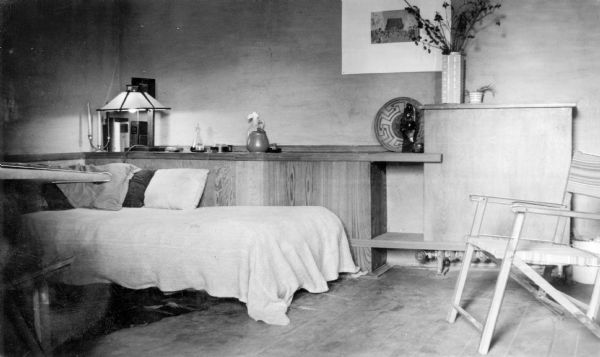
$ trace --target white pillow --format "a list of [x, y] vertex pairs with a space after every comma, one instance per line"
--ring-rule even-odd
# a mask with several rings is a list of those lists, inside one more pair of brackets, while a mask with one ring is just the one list
[[145, 191], [144, 206], [151, 208], [178, 209], [182, 210], [195, 209], [198, 205], [204, 190], [209, 170], [205, 169], [178, 168], [176, 169], [158, 169], [150, 181]]
[[89, 183], [85, 182], [56, 184], [67, 198], [70, 204], [76, 208], [91, 208], [107, 210], [120, 210], [128, 190], [129, 181], [132, 177], [140, 168], [130, 164], [124, 163], [110, 163], [105, 165], [76, 165], [69, 168], [80, 171], [97, 172], [109, 172], [111, 176], [111, 181], [103, 183]]

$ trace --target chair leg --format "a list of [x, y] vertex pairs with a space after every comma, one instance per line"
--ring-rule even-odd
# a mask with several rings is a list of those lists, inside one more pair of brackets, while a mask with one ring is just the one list
[[502, 264], [497, 280], [492, 301], [490, 307], [483, 330], [478, 351], [481, 354], [487, 354], [489, 349], [504, 295], [507, 283], [509, 277], [520, 235], [524, 224], [525, 216], [523, 213], [517, 213], [514, 221], [510, 240], [507, 245]]
[[458, 311], [454, 306], [459, 306], [465, 286], [469, 268], [471, 264], [472, 258], [474, 253], [474, 249], [471, 244], [467, 244], [467, 248], [464, 256], [459, 275], [455, 288], [454, 295], [452, 301], [452, 305], [447, 317], [447, 321], [450, 323], [454, 323], [457, 317]]
[[[524, 262], [519, 259], [514, 259], [514, 265], [524, 273], [529, 278], [535, 283], [566, 310], [570, 313], [586, 327], [597, 337], [600, 338], [600, 326], [587, 316], [582, 310], [564, 294], [555, 288]], [[596, 300], [598, 294], [596, 292]], [[590, 308], [588, 307], [588, 312]]]
[[498, 276], [492, 300], [482, 333], [478, 351], [481, 354], [487, 354], [488, 352], [496, 325], [500, 309], [505, 292], [506, 287], [509, 276], [512, 263], [512, 256], [508, 259], [504, 259]]
[[39, 344], [34, 332], [25, 320], [20, 309], [9, 294], [5, 295], [6, 312], [9, 317], [7, 323], [12, 323], [16, 331], [24, 340], [33, 356], [38, 357], [44, 357], [45, 355]]
[[39, 343], [45, 355], [50, 355], [51, 349], [50, 313], [49, 308], [50, 303], [49, 298], [49, 294], [47, 282], [42, 278], [41, 281], [37, 282], [35, 288], [33, 298], [34, 322], [34, 328]]
[[596, 322], [598, 317], [598, 312], [600, 308], [600, 269], [598, 269], [595, 280], [593, 290], [588, 309], [587, 314], [586, 312], [587, 317]]

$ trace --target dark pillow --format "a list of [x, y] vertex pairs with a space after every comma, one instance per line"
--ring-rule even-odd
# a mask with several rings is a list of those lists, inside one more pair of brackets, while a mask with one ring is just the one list
[[130, 180], [128, 190], [123, 203], [123, 207], [141, 207], [144, 205], [145, 191], [153, 176], [154, 176], [155, 170], [143, 169], [143, 170], [136, 172]]
[[16, 210], [18, 210], [19, 214], [23, 214], [40, 211], [45, 209], [46, 203], [42, 195], [40, 182], [27, 180], [8, 180], [2, 181], [3, 185], [3, 195], [5, 195], [5, 202], [8, 202], [6, 200], [14, 201]]
[[6, 243], [13, 245], [22, 244], [19, 238], [20, 226], [21, 222], [20, 217], [23, 214], [40, 211], [46, 208], [46, 203], [41, 193], [41, 185], [39, 182], [26, 180], [0, 180], [0, 267], [2, 264], [2, 253], [6, 253], [5, 249], [2, 245]]
[[69, 202], [67, 198], [61, 190], [53, 183], [44, 183], [42, 187], [42, 194], [47, 204], [47, 210], [63, 210], [70, 209], [74, 208]]

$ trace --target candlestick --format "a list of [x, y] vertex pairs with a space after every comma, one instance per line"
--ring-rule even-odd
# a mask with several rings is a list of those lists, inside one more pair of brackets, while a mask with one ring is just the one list
[[103, 146], [103, 142], [102, 123], [102, 115], [100, 111], [98, 111], [97, 113], [97, 117], [98, 123], [97, 121], [98, 133], [98, 139], [97, 137], [98, 142], [98, 146], [101, 148]]
[[92, 119], [90, 107], [89, 101], [87, 104], [88, 118], [88, 137], [92, 138], [91, 137], [92, 135]]

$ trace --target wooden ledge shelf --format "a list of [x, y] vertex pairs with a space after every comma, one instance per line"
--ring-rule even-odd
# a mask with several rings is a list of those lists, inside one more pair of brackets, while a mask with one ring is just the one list
[[333, 162], [337, 161], [358, 162], [380, 162], [413, 163], [417, 164], [426, 163], [442, 163], [442, 153], [404, 153], [387, 151], [380, 146], [317, 145], [291, 145], [289, 146], [279, 146], [284, 150], [280, 153], [255, 153], [247, 152], [244, 146], [233, 146], [233, 152], [218, 153], [214, 152], [175, 152], [153, 151], [105, 152], [52, 153], [48, 154], [14, 154], [4, 155], [3, 161], [14, 162], [32, 162], [74, 160], [110, 160], [121, 161], [131, 159], [184, 160], [227, 161], [328, 161]]
[[408, 233], [388, 232], [377, 236], [370, 240], [352, 239], [351, 242], [352, 246], [357, 247], [373, 248], [394, 249], [428, 250], [459, 251], [465, 251], [465, 242], [439, 241], [425, 241], [423, 233]]
[[178, 152], [133, 152], [125, 153], [121, 152], [101, 153], [85, 153], [85, 159], [164, 159], [187, 160], [224, 161], [327, 161], [376, 162], [419, 163], [442, 163], [442, 153], [405, 153], [383, 152], [376, 153], [366, 152], [298, 152], [264, 153], [234, 152], [224, 153], [200, 153]]
[[485, 103], [477, 104], [463, 103], [465, 104], [431, 104], [423, 105], [420, 109], [427, 110], [438, 110], [469, 109], [542, 109], [546, 108], [548, 109], [563, 108], [574, 109], [577, 105], [574, 103], [534, 103], [530, 104], [526, 103], [520, 104], [489, 104]]

